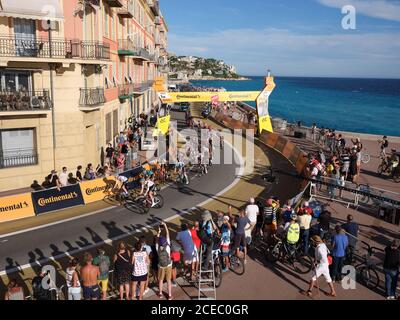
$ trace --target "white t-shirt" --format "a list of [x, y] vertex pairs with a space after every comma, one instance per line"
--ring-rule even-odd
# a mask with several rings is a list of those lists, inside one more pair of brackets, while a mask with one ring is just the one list
[[62, 185], [63, 186], [67, 186], [68, 182], [68, 174], [63, 172], [62, 171], [59, 175], [59, 180]]
[[327, 257], [328, 255], [328, 250], [325, 244], [323, 242], [316, 247], [315, 254], [315, 258], [319, 263], [320, 264], [324, 264], [329, 265]]
[[246, 214], [248, 218], [251, 222], [256, 222], [257, 220], [257, 216], [259, 213], [259, 208], [258, 206], [254, 204], [249, 204], [251, 205], [247, 205], [246, 210], [245, 208]]

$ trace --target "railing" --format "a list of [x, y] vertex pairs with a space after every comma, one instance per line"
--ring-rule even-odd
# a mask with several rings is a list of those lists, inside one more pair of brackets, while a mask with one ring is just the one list
[[155, 20], [155, 24], [157, 25], [161, 25], [162, 21], [160, 16], [156, 16]]
[[7, 168], [26, 166], [34, 165], [38, 164], [38, 155], [36, 149], [12, 149], [10, 150], [3, 150], [3, 152], [0, 152], [0, 169]]
[[15, 37], [5, 36], [0, 36], [0, 56], [28, 57], [45, 58], [61, 58], [70, 59], [75, 58], [99, 60], [106, 60], [110, 59], [110, 50], [109, 45], [96, 41], [65, 40], [63, 39], [52, 39], [51, 43], [48, 39], [36, 38], [37, 39], [23, 38], [16, 39]]
[[118, 86], [119, 97], [121, 98], [125, 97], [130, 96], [136, 93], [139, 94], [144, 92], [147, 90], [153, 85], [154, 81], [148, 81], [148, 82], [126, 84], [123, 84]]
[[80, 106], [94, 106], [105, 103], [104, 87], [98, 87], [96, 88], [80, 88], [80, 100], [79, 102]]
[[159, 4], [158, 0], [148, 0], [147, 2], [150, 8], [155, 16], [159, 16]]
[[122, 0], [105, 0], [106, 3], [111, 7], [122, 7], [123, 5]]
[[0, 91], [0, 111], [20, 111], [43, 110], [50, 110], [52, 106], [52, 103], [50, 99], [49, 90], [39, 90], [35, 91]]

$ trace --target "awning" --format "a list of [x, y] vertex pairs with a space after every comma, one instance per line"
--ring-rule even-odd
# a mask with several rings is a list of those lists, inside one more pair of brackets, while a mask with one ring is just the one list
[[29, 0], [31, 1], [23, 0], [0, 0], [0, 16], [37, 20], [64, 21], [63, 11], [59, 0]]

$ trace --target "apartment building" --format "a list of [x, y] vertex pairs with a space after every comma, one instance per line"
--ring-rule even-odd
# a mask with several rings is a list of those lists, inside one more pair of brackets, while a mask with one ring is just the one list
[[167, 77], [166, 49], [167, 43], [167, 26], [159, 8], [158, 0], [0, 0], [0, 191], [28, 187], [34, 179], [41, 183], [46, 175], [53, 169], [59, 170], [65, 165], [70, 171], [81, 165], [101, 163], [102, 148], [124, 128], [130, 116], [148, 112], [160, 102], [152, 84], [157, 77]]

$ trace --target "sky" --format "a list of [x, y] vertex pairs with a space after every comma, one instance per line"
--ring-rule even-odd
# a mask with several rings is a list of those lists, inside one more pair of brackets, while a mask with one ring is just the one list
[[[160, 0], [160, 6], [168, 26], [168, 51], [181, 55], [191, 55], [224, 60], [226, 63], [235, 65], [240, 75], [265, 75], [267, 69], [271, 69], [273, 74], [279, 76], [355, 77], [366, 78], [400, 78], [400, 0], [200, 0]], [[343, 29], [342, 21], [347, 15], [342, 13], [342, 7], [350, 4], [355, 10], [355, 29]]]

